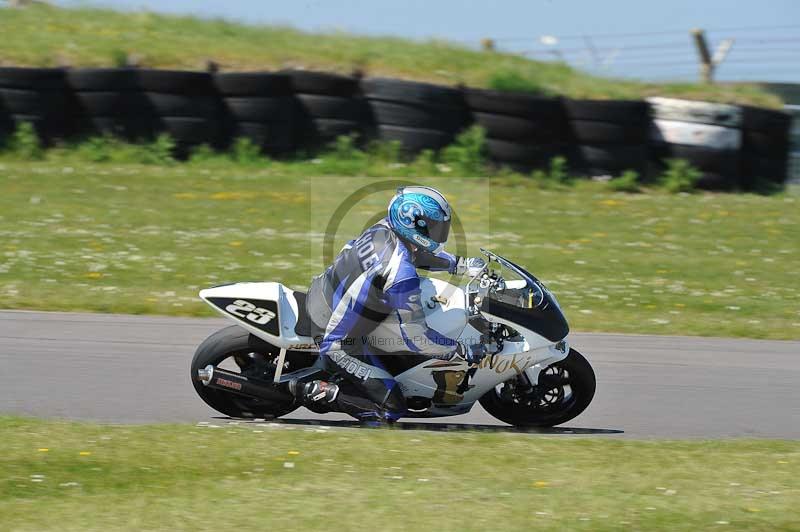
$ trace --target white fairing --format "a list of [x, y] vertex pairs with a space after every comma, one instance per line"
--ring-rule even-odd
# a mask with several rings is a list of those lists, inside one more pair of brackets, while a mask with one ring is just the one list
[[[463, 290], [436, 279], [422, 278], [420, 283], [421, 297], [421, 304], [425, 313], [427, 326], [449, 338], [458, 339], [467, 324], [467, 315], [465, 307], [465, 295]], [[408, 349], [403, 339], [398, 314], [390, 314], [372, 331], [368, 337], [370, 345], [388, 353], [407, 353]]]
[[[537, 382], [539, 371], [552, 364], [565, 358], [570, 349], [565, 342], [560, 350], [555, 348], [555, 344], [539, 335], [516, 324], [483, 313], [488, 320], [506, 324], [520, 332], [525, 340], [518, 342], [506, 342], [501, 353], [484, 358], [469, 381], [469, 388], [460, 394], [458, 388], [470, 366], [467, 362], [459, 357], [449, 360], [432, 360], [414, 367], [395, 377], [406, 397], [419, 397], [434, 398], [434, 406], [428, 410], [427, 415], [450, 415], [468, 411], [479, 398], [497, 385], [525, 371], [533, 383]], [[437, 296], [441, 304], [425, 306], [427, 324], [441, 333], [466, 345], [471, 345], [479, 342], [481, 334], [468, 323], [466, 294], [462, 289], [436, 279], [426, 279], [422, 281], [423, 301], [431, 301], [431, 296]]]
[[[484, 358], [475, 368], [467, 390], [460, 390], [458, 386], [471, 366], [459, 356], [449, 360], [432, 359], [409, 369], [395, 377], [405, 397], [433, 398], [433, 405], [423, 415], [434, 416], [452, 415], [468, 411], [480, 397], [495, 386], [524, 372], [535, 383], [541, 370], [567, 356], [570, 346], [562, 341], [557, 349], [556, 344], [519, 325], [484, 313], [483, 318], [510, 326], [520, 333], [522, 341], [506, 341], [501, 352]], [[261, 283], [238, 283], [201, 290], [200, 297], [221, 313], [252, 333], [278, 347], [293, 350], [317, 351], [314, 340], [306, 336], [298, 336], [294, 331], [298, 318], [298, 308], [292, 291], [278, 282]], [[437, 279], [423, 279], [421, 285], [427, 325], [442, 334], [468, 346], [479, 342], [481, 334], [468, 323], [467, 297], [462, 289]], [[251, 302], [255, 305], [261, 302], [274, 302], [277, 307], [278, 334], [271, 334], [258, 324], [247, 319], [250, 314], [219, 303], [220, 299]], [[377, 337], [383, 334], [395, 334], [390, 327], [378, 327], [372, 334]], [[394, 342], [396, 338], [386, 338], [386, 343]], [[259, 319], [256, 312], [253, 319]]]
[[[261, 283], [239, 283], [224, 285], [202, 290], [199, 295], [207, 303], [223, 315], [235, 321], [239, 325], [255, 335], [280, 348], [313, 351], [317, 350], [313, 338], [305, 336], [298, 336], [295, 332], [295, 326], [298, 320], [298, 310], [296, 301], [293, 295], [294, 291], [276, 282], [265, 282]], [[241, 316], [226, 310], [227, 306], [219, 306], [211, 300], [215, 298], [236, 299], [247, 301], [274, 301], [277, 305], [278, 335], [271, 334], [247, 319], [247, 315]]]
[[466, 297], [463, 290], [444, 281], [436, 279], [423, 278], [420, 284], [423, 305], [426, 316], [426, 323], [429, 327], [450, 338], [456, 339], [460, 337], [467, 324]]

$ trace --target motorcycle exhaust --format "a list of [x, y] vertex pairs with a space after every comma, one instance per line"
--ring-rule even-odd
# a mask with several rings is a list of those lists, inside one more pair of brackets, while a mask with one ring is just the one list
[[251, 379], [242, 375], [224, 370], [211, 365], [209, 365], [204, 368], [198, 370], [198, 378], [203, 385], [208, 387], [251, 397], [272, 401], [279, 401], [283, 402], [295, 399], [290, 393], [275, 388], [273, 384], [268, 382]]

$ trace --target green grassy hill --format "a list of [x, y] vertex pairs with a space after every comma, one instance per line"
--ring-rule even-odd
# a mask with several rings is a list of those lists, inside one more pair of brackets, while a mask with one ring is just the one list
[[108, 66], [118, 64], [127, 53], [139, 57], [143, 66], [201, 69], [207, 60], [214, 60], [225, 70], [256, 70], [296, 67], [346, 72], [361, 68], [367, 75], [383, 75], [449, 84], [463, 83], [476, 87], [519, 88], [575, 97], [610, 98], [635, 98], [654, 95], [673, 96], [704, 100], [754, 104], [771, 107], [781, 106], [780, 100], [752, 84], [707, 86], [691, 84], [654, 84], [598, 78], [575, 70], [563, 64], [538, 62], [510, 54], [479, 51], [441, 41], [417, 42], [396, 38], [361, 37], [343, 33], [314, 34], [277, 26], [255, 26], [225, 21], [161, 15], [145, 12], [125, 13], [93, 8], [65, 9], [43, 6], [35, 6], [22, 9], [0, 8], [0, 65], [49, 66], [63, 64], [75, 66]]

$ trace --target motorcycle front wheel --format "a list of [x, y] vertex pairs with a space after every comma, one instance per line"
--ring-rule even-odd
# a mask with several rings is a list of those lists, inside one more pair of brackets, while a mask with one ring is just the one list
[[568, 356], [563, 360], [549, 366], [540, 373], [538, 385], [531, 387], [525, 378], [520, 376], [500, 384], [480, 398], [479, 402], [486, 411], [497, 419], [518, 427], [550, 427], [562, 424], [576, 417], [586, 409], [593, 399], [596, 387], [596, 380], [594, 372], [588, 361], [577, 350], [571, 349]]

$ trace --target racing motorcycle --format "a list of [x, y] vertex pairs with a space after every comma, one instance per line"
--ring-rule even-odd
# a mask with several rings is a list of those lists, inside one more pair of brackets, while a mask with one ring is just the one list
[[[523, 427], [548, 427], [565, 423], [583, 412], [593, 399], [596, 386], [595, 373], [587, 360], [567, 342], [568, 324], [555, 296], [536, 277], [511, 261], [489, 251], [481, 250], [487, 259], [485, 267], [462, 288], [436, 278], [422, 278], [421, 289], [428, 326], [465, 345], [484, 344], [488, 354], [478, 362], [469, 363], [458, 355], [448, 360], [432, 358], [387, 366], [406, 397], [409, 417], [440, 417], [467, 413], [477, 401], [491, 415], [508, 424]], [[206, 403], [219, 412], [236, 418], [273, 418], [286, 415], [303, 405], [288, 391], [289, 380], [336, 379], [326, 371], [318, 356], [319, 335], [314, 337], [315, 327], [306, 312], [305, 293], [290, 289], [277, 282], [243, 283], [220, 285], [199, 292], [205, 302], [236, 323], [211, 335], [198, 347], [191, 363], [191, 377], [195, 390]], [[398, 356], [397, 361], [409, 360]]]

